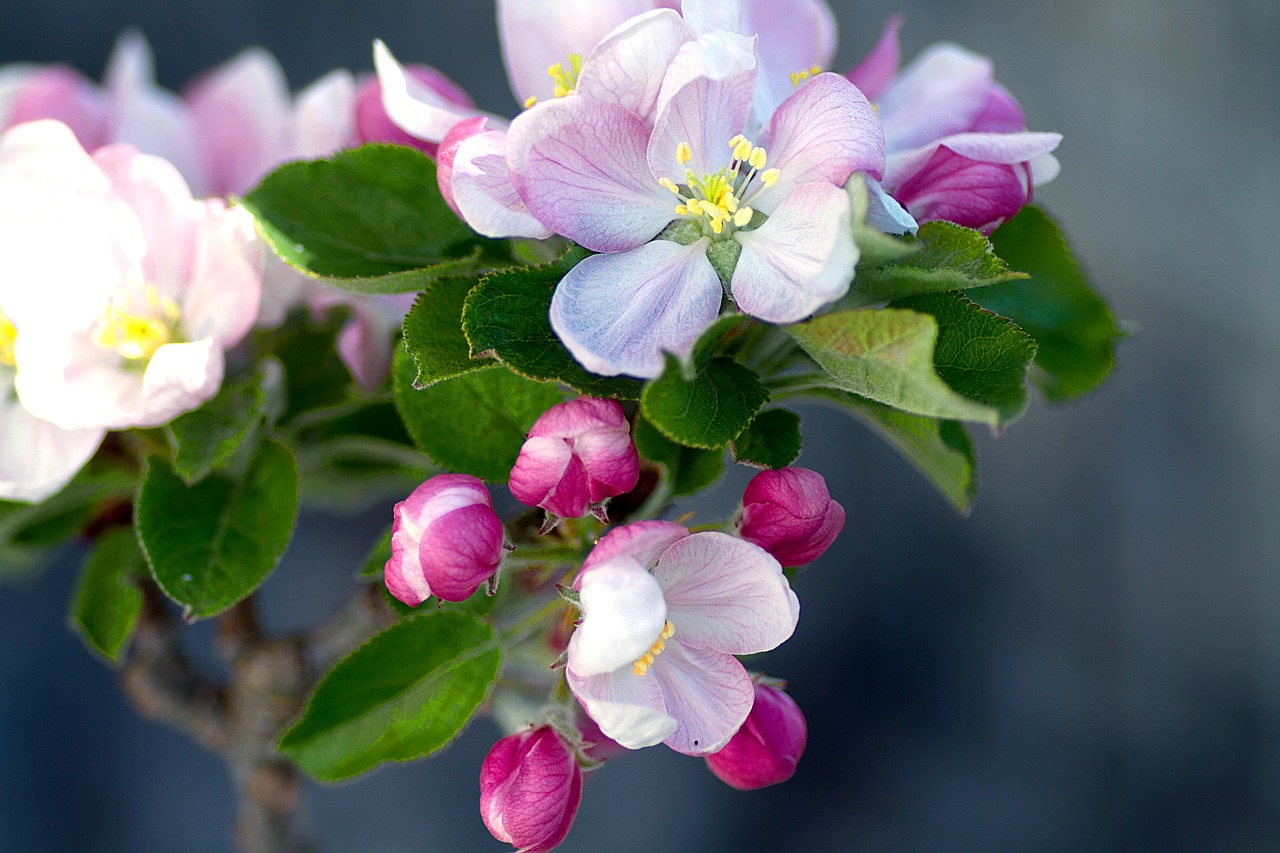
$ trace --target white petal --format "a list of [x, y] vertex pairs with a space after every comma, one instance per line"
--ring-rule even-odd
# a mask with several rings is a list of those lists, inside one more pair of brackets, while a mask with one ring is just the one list
[[211, 337], [190, 343], [170, 344], [160, 347], [152, 357], [143, 375], [142, 388], [142, 410], [132, 426], [149, 427], [164, 424], [178, 415], [196, 408], [216, 394], [221, 383], [224, 369], [224, 356], [222, 348]]
[[667, 609], [661, 589], [652, 575], [631, 559], [620, 557], [596, 568], [581, 579], [580, 591], [583, 620], [571, 639], [568, 654], [569, 666], [579, 676], [592, 676], [627, 667], [646, 653], [659, 638], [667, 618]]
[[512, 181], [506, 158], [506, 134], [502, 131], [489, 131], [468, 138], [458, 145], [453, 164], [451, 191], [462, 218], [478, 233], [491, 237], [529, 237], [543, 240], [554, 233], [534, 217], [518, 194]]
[[426, 85], [409, 76], [381, 40], [374, 40], [374, 61], [381, 88], [383, 108], [394, 123], [407, 133], [424, 141], [439, 143], [453, 125], [478, 111], [463, 110]]
[[323, 76], [299, 92], [296, 97], [290, 121], [290, 152], [292, 157], [307, 159], [326, 157], [352, 144], [355, 133], [355, 115], [356, 85], [353, 75], [345, 69], [337, 69]]
[[213, 338], [225, 349], [239, 342], [255, 323], [261, 298], [265, 247], [257, 236], [252, 215], [240, 206], [228, 208], [217, 199], [205, 201], [201, 207], [202, 214], [190, 260], [190, 278], [183, 283], [186, 292], [181, 301], [183, 313], [183, 328], [189, 339]]
[[594, 720], [604, 734], [626, 748], [639, 749], [661, 743], [673, 734], [677, 727], [677, 720], [666, 713], [661, 684], [649, 675], [636, 677], [629, 668], [615, 672], [587, 677], [576, 673], [571, 665], [565, 669], [568, 684], [589, 716]]
[[675, 12], [663, 9], [648, 13], [626, 22], [599, 44], [584, 64], [575, 91], [583, 97], [615, 103], [627, 108], [652, 123], [663, 77], [682, 46], [695, 38], [688, 24]]
[[776, 560], [757, 545], [717, 532], [699, 532], [677, 542], [665, 551], [653, 573], [667, 601], [668, 617], [675, 629], [675, 637], [685, 646], [711, 649], [727, 654], [751, 654], [773, 649], [791, 636], [799, 618], [799, 603]]
[[0, 499], [39, 502], [60, 490], [95, 452], [105, 434], [105, 429], [91, 429], [68, 431], [34, 417], [21, 406], [11, 388], [0, 386]]

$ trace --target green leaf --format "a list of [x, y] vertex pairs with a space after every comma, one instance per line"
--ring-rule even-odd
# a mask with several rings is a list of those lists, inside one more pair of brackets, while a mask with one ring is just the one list
[[821, 392], [821, 397], [839, 404], [840, 408], [867, 424], [905, 456], [962, 515], [968, 515], [977, 492], [976, 466], [971, 442], [963, 426], [957, 422], [909, 414], [847, 393], [832, 390]]
[[[225, 382], [217, 395], [197, 409], [177, 417], [163, 428], [174, 450], [173, 466], [176, 473], [189, 484], [196, 482], [228, 461], [237, 448], [263, 419], [265, 404], [263, 385], [266, 372], [283, 373], [278, 361], [264, 362], [258, 374], [235, 382]], [[273, 381], [283, 381], [279, 376]]]
[[729, 358], [715, 357], [708, 359], [692, 379], [686, 378], [677, 357], [667, 353], [665, 370], [661, 376], [647, 384], [641, 398], [641, 408], [645, 417], [668, 439], [689, 447], [716, 449], [725, 447], [744, 430], [769, 398], [769, 392], [754, 372]]
[[646, 459], [661, 465], [665, 470], [674, 496], [694, 494], [718, 480], [724, 469], [724, 453], [722, 449], [706, 450], [687, 447], [670, 441], [642, 417], [637, 417], [633, 433], [633, 439], [640, 455]]
[[110, 661], [118, 661], [122, 649], [131, 636], [142, 607], [142, 596], [134, 580], [146, 572], [146, 563], [132, 528], [116, 528], [99, 538], [82, 571], [73, 599], [69, 622], [72, 629], [79, 633], [86, 643]]
[[420, 151], [392, 145], [368, 145], [321, 160], [288, 163], [271, 172], [242, 201], [277, 254], [291, 266], [335, 285], [362, 294], [406, 293], [424, 289], [441, 277], [462, 275], [479, 270], [482, 242], [448, 207], [438, 189], [435, 164]]
[[1026, 274], [1010, 268], [994, 251], [991, 243], [980, 232], [945, 221], [934, 221], [922, 225], [917, 236], [918, 251], [894, 263], [859, 271], [850, 293], [840, 304], [847, 307], [859, 307], [915, 295], [977, 287], [1026, 278]]
[[1027, 404], [1026, 375], [1036, 351], [1035, 341], [1011, 321], [983, 309], [955, 291], [914, 297], [893, 303], [893, 307], [905, 308], [934, 317], [938, 324], [939, 334], [934, 354], [934, 367], [948, 385], [966, 398], [994, 408], [999, 412], [1002, 423], [1007, 423], [1022, 414]]
[[859, 254], [857, 263], [859, 274], [865, 268], [873, 268], [906, 257], [919, 249], [919, 243], [913, 239], [899, 237], [886, 234], [865, 222], [870, 197], [864, 178], [856, 172], [844, 186], [850, 200], [852, 229]]
[[825, 315], [808, 322], [787, 327], [790, 334], [827, 374], [813, 378], [816, 383], [854, 393], [907, 412], [928, 416], [980, 422], [995, 428], [1001, 423], [1000, 411], [963, 397], [944, 382], [934, 368], [934, 352], [939, 333], [938, 325], [932, 316], [907, 310], [889, 308], [842, 311]]
[[549, 320], [549, 308], [553, 291], [564, 275], [586, 255], [582, 250], [572, 250], [558, 260], [543, 266], [505, 270], [487, 275], [467, 297], [462, 319], [472, 357], [493, 356], [513, 371], [530, 379], [561, 382], [584, 394], [621, 399], [639, 399], [642, 384], [636, 380], [622, 377], [600, 377], [588, 372], [576, 362], [552, 330]]
[[218, 615], [254, 591], [275, 568], [292, 535], [298, 504], [298, 476], [293, 456], [283, 445], [271, 440], [263, 443], [245, 474], [235, 478], [217, 472], [193, 486], [187, 486], [164, 459], [150, 458], [136, 502], [135, 519], [138, 535], [156, 581], [169, 597], [184, 607], [188, 620]]
[[385, 565], [392, 558], [391, 543], [391, 536], [393, 529], [393, 525], [388, 525], [369, 553], [358, 575], [359, 579], [376, 579], [381, 581], [384, 576]]
[[459, 612], [439, 612], [406, 619], [376, 635], [334, 667], [316, 687], [301, 718], [284, 735], [278, 747], [312, 777], [327, 781], [338, 781], [356, 776], [385, 762], [413, 760], [431, 754], [448, 744], [465, 726], [487, 694], [500, 666], [500, 651], [491, 627], [473, 616]]
[[264, 349], [275, 357], [284, 368], [284, 404], [277, 421], [282, 425], [289, 425], [312, 412], [342, 406], [350, 402], [353, 384], [352, 376], [340, 357], [337, 346], [337, 336], [350, 311], [335, 310], [329, 312], [322, 322], [317, 324], [300, 314], [295, 314], [286, 326], [267, 334], [264, 339]]
[[734, 462], [760, 468], [778, 469], [790, 465], [799, 455], [802, 445], [799, 415], [786, 409], [771, 409], [758, 414], [745, 431], [734, 440], [732, 446]]
[[1123, 335], [1105, 301], [1097, 294], [1075, 261], [1058, 227], [1044, 210], [1028, 205], [1013, 219], [1003, 224], [991, 237], [996, 250], [1012, 267], [1029, 273], [1032, 278], [985, 289], [970, 295], [985, 307], [1013, 320], [1038, 342], [1035, 378], [1050, 401], [1065, 401], [1095, 389], [1107, 378], [1115, 362], [1115, 344]]
[[405, 345], [413, 358], [418, 370], [414, 385], [420, 388], [476, 370], [493, 366], [492, 360], [487, 358], [472, 358], [469, 342], [462, 328], [463, 307], [468, 294], [476, 285], [475, 279], [444, 279], [420, 295], [405, 319], [403, 327]]
[[422, 390], [412, 387], [417, 371], [412, 359], [401, 347], [395, 357], [394, 378], [397, 409], [418, 446], [443, 468], [498, 483], [506, 482], [529, 430], [539, 415], [564, 399], [555, 385], [527, 379], [501, 367], [494, 367], [442, 381]]

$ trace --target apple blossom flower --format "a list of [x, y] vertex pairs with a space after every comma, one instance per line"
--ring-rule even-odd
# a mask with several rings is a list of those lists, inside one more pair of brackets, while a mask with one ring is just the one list
[[887, 157], [882, 186], [917, 222], [944, 219], [989, 233], [1029, 201], [1033, 187], [1052, 180], [1060, 168], [1051, 153], [1061, 141], [1061, 134], [1028, 132], [1025, 116], [1011, 93], [994, 81], [991, 60], [951, 44], [935, 44], [899, 73], [898, 17], [890, 20], [875, 48], [848, 76], [870, 98], [876, 101], [884, 128]]
[[707, 767], [722, 781], [738, 790], [753, 790], [781, 783], [792, 777], [807, 743], [807, 729], [804, 717], [794, 700], [782, 690], [765, 682], [756, 681], [754, 691], [754, 703], [746, 721], [721, 750], [706, 757]]
[[744, 491], [742, 509], [737, 524], [739, 535], [767, 551], [785, 567], [798, 566], [815, 560], [830, 546], [842, 529], [845, 519], [843, 506], [831, 499], [823, 475], [809, 469], [789, 467], [784, 469], [762, 471], [753, 478]]
[[755, 695], [750, 678], [734, 655], [762, 652], [776, 647], [794, 632], [800, 606], [776, 560], [753, 544], [716, 532], [691, 533], [678, 523], [646, 521], [615, 529], [601, 539], [585, 562], [575, 584], [583, 617], [568, 646], [566, 676], [572, 692], [605, 735], [632, 750], [663, 742], [680, 753], [701, 756], [721, 750], [747, 717]]
[[464, 474], [443, 474], [430, 478], [394, 507], [394, 523], [391, 537], [392, 557], [385, 565], [384, 577], [387, 588], [396, 598], [411, 606], [416, 606], [433, 594], [445, 601], [463, 601], [496, 572], [504, 553], [504, 529], [492, 506], [491, 494], [480, 480]]
[[551, 326], [582, 366], [601, 375], [657, 376], [663, 369], [663, 352], [687, 355], [698, 336], [721, 312], [722, 278], [708, 256], [737, 258], [726, 284], [739, 310], [768, 322], [797, 322], [847, 291], [857, 254], [849, 226], [849, 202], [841, 186], [855, 170], [881, 175], [884, 148], [877, 118], [866, 99], [841, 76], [823, 73], [804, 82], [771, 116], [756, 145], [745, 136], [756, 74], [751, 39], [718, 31], [695, 39], [687, 24], [670, 37], [681, 41], [662, 85], [653, 123], [620, 103], [587, 97], [563, 98], [526, 111], [513, 122], [506, 141], [512, 178], [529, 211], [548, 227], [598, 253], [579, 263], [558, 286], [551, 304]]
[[581, 801], [582, 774], [575, 752], [551, 726], [545, 725], [501, 738], [491, 749], [483, 761], [480, 777], [480, 809], [485, 825], [496, 839], [514, 845], [523, 853], [542, 853], [558, 846], [568, 834]]
[[638, 457], [622, 407], [614, 400], [582, 397], [554, 406], [542, 414], [533, 425], [512, 470], [508, 485], [514, 497], [524, 505], [541, 507], [553, 516], [561, 518], [577, 518], [585, 515], [589, 507], [633, 488], [639, 476]]
[[0, 252], [7, 269], [0, 281], [0, 302], [19, 332], [14, 345], [15, 385], [22, 404], [31, 414], [67, 430], [157, 426], [211, 398], [219, 388], [224, 370], [224, 353], [249, 331], [257, 311], [261, 277], [261, 249], [249, 213], [216, 200], [196, 201], [172, 164], [121, 145], [108, 146], [89, 156], [66, 126], [50, 120], [19, 125], [0, 136]]

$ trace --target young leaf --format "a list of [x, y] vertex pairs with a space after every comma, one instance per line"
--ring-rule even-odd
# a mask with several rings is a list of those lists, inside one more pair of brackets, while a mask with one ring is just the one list
[[[174, 450], [173, 466], [176, 473], [189, 484], [197, 481], [228, 460], [239, 445], [260, 422], [264, 414], [263, 376], [261, 372], [238, 382], [225, 382], [217, 395], [199, 408], [176, 418], [163, 428]], [[281, 370], [277, 361], [263, 363], [273, 365], [275, 370]]]
[[827, 374], [821, 381], [828, 386], [851, 392], [907, 412], [928, 416], [980, 422], [995, 428], [1001, 423], [1001, 415], [995, 408], [964, 398], [945, 383], [934, 368], [934, 352], [939, 332], [937, 323], [931, 315], [890, 308], [841, 311], [825, 315], [808, 322], [787, 327], [790, 334]]
[[1027, 403], [1026, 375], [1036, 351], [1035, 342], [1011, 321], [983, 309], [957, 291], [912, 297], [893, 303], [894, 308], [905, 308], [934, 317], [938, 324], [939, 334], [934, 353], [934, 367], [948, 385], [967, 399], [979, 402], [998, 410], [1002, 424], [1016, 419], [1025, 410]]
[[732, 442], [734, 462], [760, 468], [776, 469], [788, 466], [798, 457], [802, 446], [799, 415], [786, 409], [771, 409], [758, 414], [745, 431]]
[[463, 275], [478, 269], [482, 242], [448, 207], [438, 189], [435, 164], [420, 151], [391, 145], [367, 145], [320, 160], [288, 163], [272, 172], [242, 200], [276, 253], [293, 267], [345, 289], [364, 294], [402, 293], [422, 290], [441, 277]]
[[334, 667], [316, 687], [301, 718], [284, 735], [278, 747], [310, 775], [327, 782], [348, 779], [388, 761], [408, 761], [431, 754], [449, 743], [464, 728], [487, 693], [499, 669], [500, 651], [491, 627], [472, 615], [459, 612], [432, 612], [404, 620], [376, 635]]
[[476, 284], [475, 279], [451, 279], [440, 280], [418, 297], [403, 323], [404, 342], [417, 367], [417, 375], [414, 382], [415, 387], [424, 388], [439, 381], [452, 378], [474, 370], [494, 366], [491, 359], [471, 357], [470, 345], [462, 327], [463, 306], [468, 294]]
[[489, 274], [468, 295], [462, 318], [472, 357], [494, 356], [514, 372], [535, 380], [562, 382], [585, 395], [623, 399], [639, 399], [641, 382], [623, 377], [600, 377], [586, 371], [576, 362], [556, 336], [549, 323], [549, 308], [554, 288], [564, 276], [585, 254], [579, 250], [570, 252], [555, 262], [543, 266], [505, 270]]
[[1031, 274], [1028, 280], [1005, 283], [969, 295], [985, 307], [1013, 320], [1034, 338], [1039, 345], [1035, 360], [1037, 381], [1050, 401], [1065, 401], [1095, 389], [1108, 376], [1114, 364], [1116, 343], [1123, 335], [1105, 301], [1096, 293], [1074, 260], [1056, 224], [1044, 211], [1028, 205], [1013, 219], [1003, 224], [991, 237], [997, 252], [1013, 267]]
[[705, 450], [688, 447], [670, 441], [640, 415], [633, 429], [633, 437], [637, 450], [641, 456], [664, 467], [671, 487], [671, 493], [676, 496], [694, 494], [718, 480], [724, 469], [724, 453], [722, 449]]
[[118, 661], [122, 649], [131, 636], [141, 610], [142, 596], [133, 580], [146, 572], [146, 563], [133, 530], [129, 528], [117, 528], [99, 538], [82, 571], [73, 599], [69, 623], [88, 645], [112, 662]]
[[275, 568], [292, 535], [298, 503], [298, 474], [293, 456], [283, 445], [271, 440], [263, 443], [245, 473], [236, 478], [218, 472], [189, 487], [164, 459], [150, 458], [136, 502], [135, 523], [140, 541], [156, 581], [169, 597], [184, 607], [188, 619], [205, 618], [221, 613], [254, 591]]
[[532, 381], [498, 366], [442, 381], [422, 390], [413, 388], [416, 368], [407, 352], [401, 348], [397, 351], [394, 368], [394, 383], [397, 409], [418, 446], [443, 468], [498, 483], [506, 482], [528, 431], [539, 415], [563, 399], [555, 384]]
[[692, 379], [687, 379], [677, 358], [667, 353], [665, 370], [661, 376], [647, 384], [641, 398], [641, 409], [646, 419], [669, 439], [685, 446], [712, 450], [725, 447], [744, 430], [769, 398], [769, 393], [755, 373], [730, 358], [722, 357], [709, 358]]

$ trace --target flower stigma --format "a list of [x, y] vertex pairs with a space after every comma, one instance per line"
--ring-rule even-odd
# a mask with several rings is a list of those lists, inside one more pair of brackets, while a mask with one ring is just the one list
[[0, 309], [0, 365], [12, 367], [16, 365], [15, 347], [17, 334], [16, 327]]
[[674, 625], [668, 620], [664, 625], [658, 637], [649, 650], [634, 662], [632, 670], [633, 674], [640, 676], [645, 675], [657, 656], [665, 649], [666, 641], [675, 635]]
[[160, 296], [154, 285], [145, 285], [132, 281], [129, 286], [116, 292], [92, 331], [92, 341], [102, 349], [113, 350], [129, 361], [148, 361], [159, 348], [173, 340], [182, 314], [178, 304], [170, 298]]
[[[694, 218], [702, 221], [705, 232], [722, 238], [750, 224], [755, 212], [749, 205], [758, 195], [777, 181], [780, 171], [776, 168], [766, 168], [767, 152], [740, 134], [727, 142], [734, 156], [730, 165], [715, 172], [698, 176], [690, 169], [686, 169], [686, 193], [674, 181], [665, 177], [659, 178], [659, 184], [677, 196], [681, 201], [674, 209], [677, 216]], [[676, 147], [675, 158], [678, 165], [687, 166], [693, 159], [692, 149], [688, 142], [681, 142]]]

